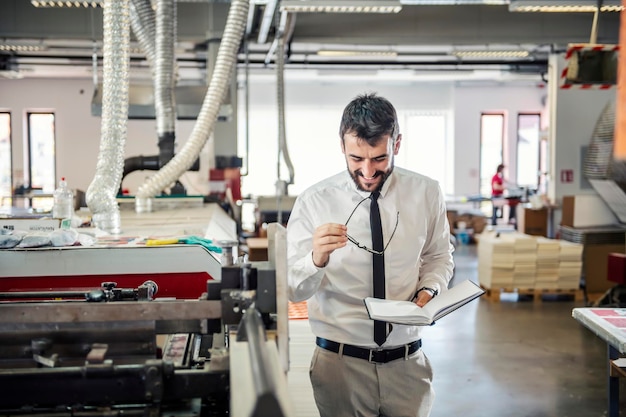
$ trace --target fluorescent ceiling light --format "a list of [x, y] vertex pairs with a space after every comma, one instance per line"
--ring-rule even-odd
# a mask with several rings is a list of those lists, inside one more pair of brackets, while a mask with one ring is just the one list
[[21, 52], [34, 52], [41, 51], [47, 49], [46, 47], [40, 45], [12, 44], [0, 44], [0, 51]]
[[[598, 0], [510, 0], [509, 11], [516, 12], [596, 12], [598, 3]], [[601, 12], [616, 12], [621, 11], [623, 7], [620, 0], [603, 0], [600, 9]]]
[[401, 5], [508, 5], [510, 2], [510, 0], [400, 0]]
[[458, 57], [463, 58], [523, 58], [529, 56], [529, 52], [524, 50], [483, 50], [481, 51], [477, 50], [475, 51], [454, 51], [452, 54]]
[[282, 0], [280, 10], [283, 11], [297, 13], [398, 13], [402, 8], [400, 2], [396, 0], [299, 0]]
[[384, 57], [396, 57], [398, 52], [390, 51], [369, 51], [347, 50], [320, 50], [316, 52], [318, 56], [333, 57], [340, 57], [361, 56]]
[[35, 7], [42, 8], [52, 8], [50, 7], [59, 8], [102, 8], [104, 1], [81, 1], [75, 0], [71, 1], [67, 0], [62, 1], [60, 0], [52, 1], [54, 0], [31, 0], [31, 4]]

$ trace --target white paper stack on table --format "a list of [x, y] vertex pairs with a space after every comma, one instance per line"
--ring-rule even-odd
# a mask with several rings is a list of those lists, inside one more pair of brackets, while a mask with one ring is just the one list
[[535, 289], [557, 289], [558, 287], [560, 258], [560, 241], [543, 237], [537, 237], [537, 270], [535, 284]]
[[557, 284], [557, 288], [562, 289], [579, 289], [582, 270], [582, 260], [583, 244], [560, 240], [559, 271], [559, 276]]

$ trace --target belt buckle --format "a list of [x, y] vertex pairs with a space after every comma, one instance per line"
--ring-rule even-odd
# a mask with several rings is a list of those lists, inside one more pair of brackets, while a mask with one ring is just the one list
[[368, 362], [373, 363], [383, 363], [385, 362], [375, 361], [373, 359], [373, 357], [374, 353], [383, 352], [384, 352], [385, 349], [380, 348], [378, 349], [370, 349], [369, 351], [369, 355]]

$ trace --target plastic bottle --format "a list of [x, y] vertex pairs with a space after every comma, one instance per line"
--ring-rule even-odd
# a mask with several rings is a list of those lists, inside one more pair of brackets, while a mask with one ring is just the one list
[[66, 219], [67, 218], [71, 219], [74, 213], [74, 208], [73, 194], [72, 190], [68, 188], [67, 183], [64, 177], [59, 181], [59, 186], [54, 192], [54, 201], [53, 210], [52, 214], [54, 218]]

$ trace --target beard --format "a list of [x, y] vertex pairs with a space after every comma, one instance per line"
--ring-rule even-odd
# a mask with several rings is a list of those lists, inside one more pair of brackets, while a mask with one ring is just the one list
[[392, 164], [390, 168], [386, 171], [382, 171], [378, 170], [375, 173], [373, 178], [382, 178], [378, 184], [375, 189], [367, 189], [363, 186], [359, 180], [359, 178], [364, 178], [361, 168], [351, 172], [348, 166], [348, 171], [358, 190], [368, 192], [380, 191], [388, 177], [390, 176], [393, 171], [394, 165]]

